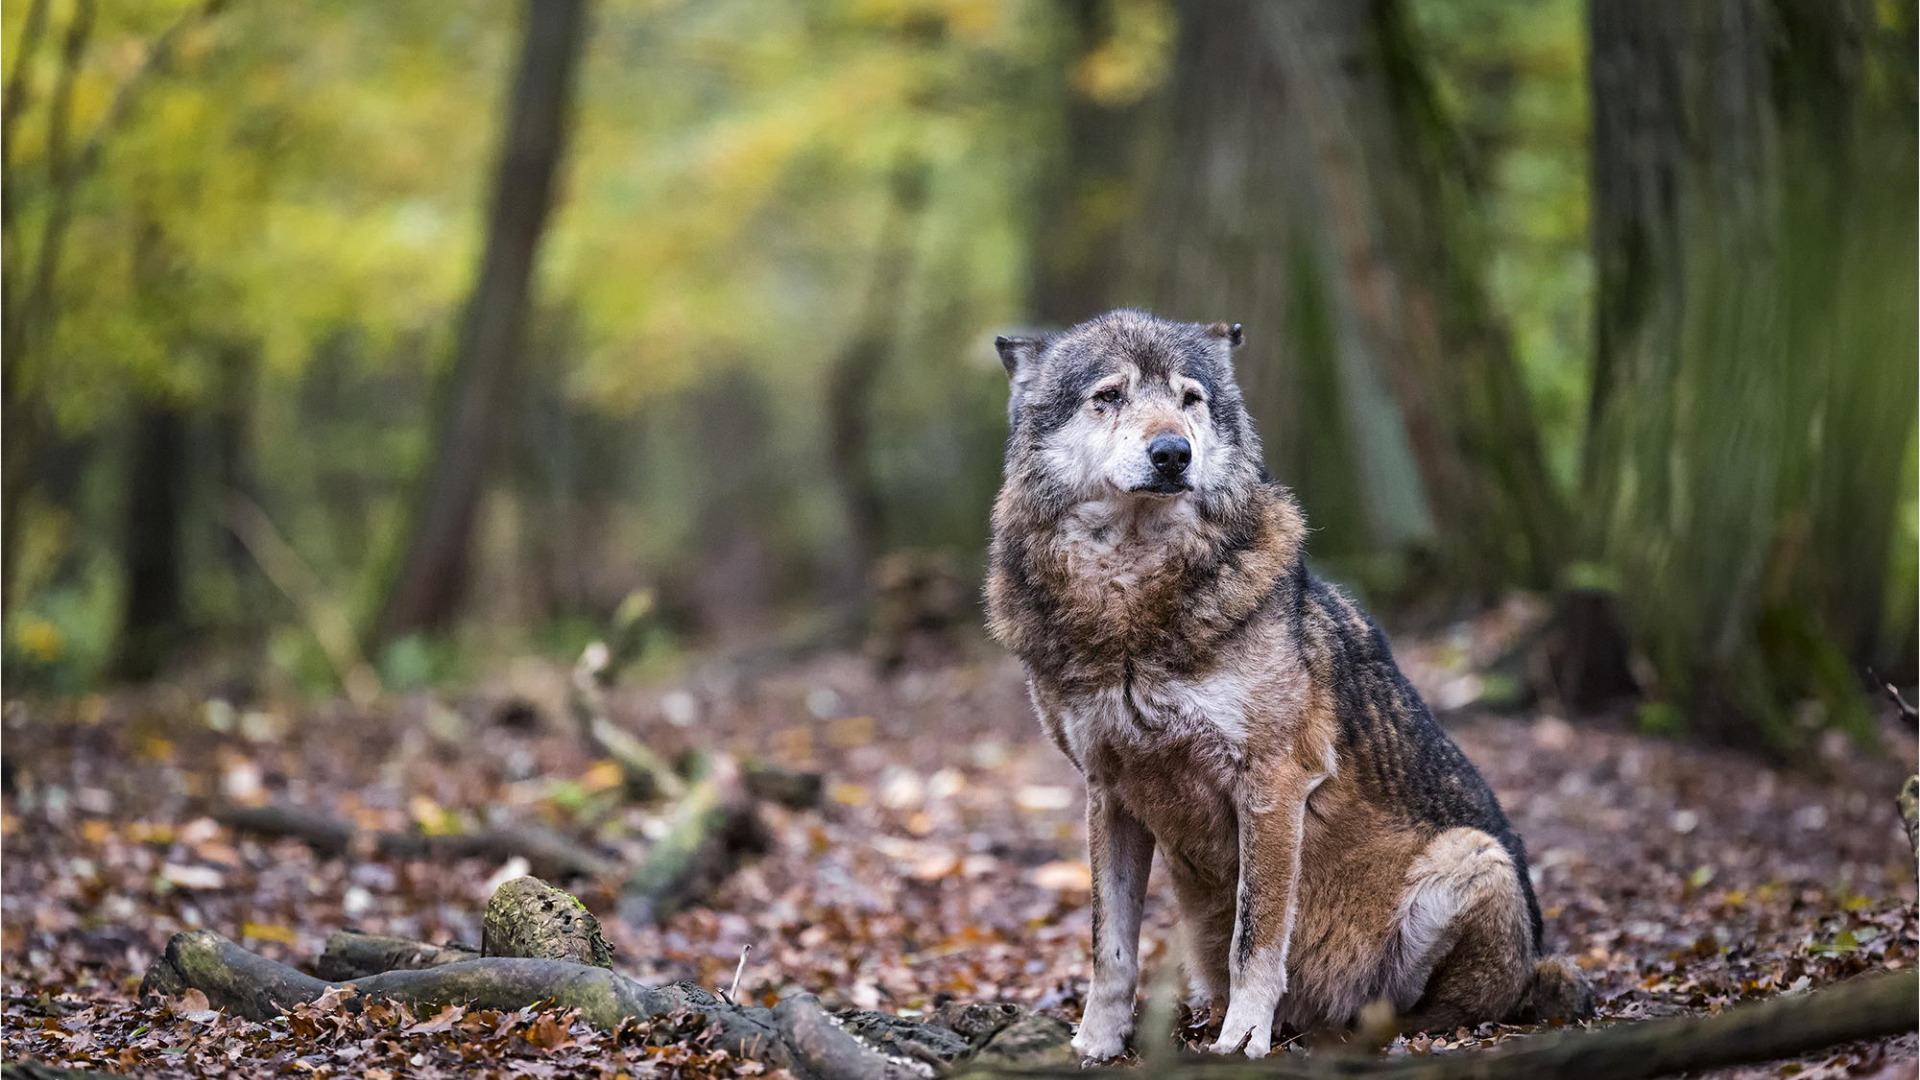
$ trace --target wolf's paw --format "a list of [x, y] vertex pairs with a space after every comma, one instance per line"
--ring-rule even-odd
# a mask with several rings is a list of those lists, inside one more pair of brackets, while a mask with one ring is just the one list
[[1091, 1060], [1102, 1060], [1121, 1056], [1126, 1050], [1127, 1030], [1119, 1025], [1094, 1022], [1083, 1023], [1071, 1042], [1072, 1049], [1083, 1058]]
[[1230, 1016], [1223, 1026], [1220, 1038], [1211, 1047], [1212, 1052], [1220, 1054], [1230, 1054], [1240, 1050], [1244, 1042], [1244, 1052], [1250, 1058], [1261, 1058], [1267, 1056], [1271, 1048], [1271, 1024], [1238, 1023]]

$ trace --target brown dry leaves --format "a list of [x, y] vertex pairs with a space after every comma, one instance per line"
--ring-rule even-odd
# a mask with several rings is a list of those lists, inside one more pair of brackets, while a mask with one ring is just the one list
[[[317, 858], [301, 844], [238, 837], [207, 818], [218, 802], [276, 799], [322, 807], [363, 827], [445, 829], [508, 821], [538, 821], [623, 860], [643, 852], [659, 814], [621, 803], [616, 772], [586, 756], [558, 708], [559, 668], [444, 699], [408, 697], [363, 714], [343, 705], [214, 707], [178, 688], [113, 699], [8, 704], [4, 730], [10, 784], [0, 808], [4, 853], [5, 1053], [64, 1064], [188, 1076], [735, 1076], [765, 1071], [712, 1050], [678, 1027], [595, 1033], [567, 1014], [448, 1009], [424, 1017], [339, 992], [264, 1025], [207, 1010], [204, 998], [141, 1005], [132, 990], [169, 933], [204, 925], [278, 960], [305, 966], [338, 926], [434, 941], [476, 941], [493, 865]], [[623, 971], [726, 988], [745, 945], [753, 945], [737, 996], [764, 1003], [794, 989], [818, 993], [831, 1006], [926, 1009], [944, 998], [1017, 1000], [1075, 1018], [1087, 973], [1088, 900], [1078, 779], [1032, 723], [1016, 668], [997, 658], [877, 682], [857, 658], [832, 658], [748, 679], [722, 671], [694, 674], [677, 687], [618, 695], [615, 716], [667, 754], [698, 744], [828, 772], [829, 803], [820, 813], [771, 812], [777, 849], [660, 930], [607, 925]], [[1828, 778], [1772, 770], [1745, 756], [1648, 739], [1612, 725], [1535, 717], [1461, 721], [1455, 733], [1495, 786], [1529, 845], [1553, 950], [1574, 957], [1597, 983], [1609, 1020], [1706, 1010], [1915, 961], [1914, 868], [1890, 802], [1913, 756], [1910, 728], [1883, 758], [1839, 748], [1820, 765]], [[1402, 651], [1424, 690], [1458, 686], [1469, 658], [1510, 627], [1498, 618]], [[1755, 1071], [1751, 1075], [1850, 1076], [1913, 1066], [1911, 1038]], [[1500, 1040], [1520, 1030], [1491, 1026], [1395, 1042], [1389, 1054], [1433, 1053]], [[1150, 971], [1173, 924], [1164, 889], [1156, 887], [1147, 928]], [[613, 910], [610, 883], [572, 883], [603, 919]], [[545, 720], [526, 728], [528, 704]]]

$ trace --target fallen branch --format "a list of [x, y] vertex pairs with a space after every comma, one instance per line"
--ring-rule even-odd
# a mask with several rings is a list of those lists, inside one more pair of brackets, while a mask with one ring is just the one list
[[479, 951], [467, 947], [454, 945], [439, 946], [411, 940], [366, 934], [350, 930], [341, 930], [330, 935], [324, 950], [316, 960], [315, 971], [321, 978], [332, 981], [344, 981], [392, 970], [416, 970], [480, 957]]
[[738, 763], [725, 754], [699, 755], [688, 772], [692, 783], [676, 807], [666, 834], [655, 843], [624, 887], [620, 913], [624, 921], [637, 925], [661, 922], [732, 872], [742, 855], [765, 849], [768, 840], [765, 825], [759, 820]]
[[[582, 737], [594, 755], [613, 761], [621, 771], [623, 786], [629, 798], [639, 802], [681, 798], [685, 791], [687, 770], [675, 770], [640, 740], [613, 722], [606, 700], [619, 671], [635, 658], [642, 643], [642, 631], [652, 607], [652, 593], [640, 592], [627, 597], [613, 619], [605, 639], [590, 643], [583, 651], [571, 674], [569, 706]], [[743, 762], [747, 790], [754, 798], [778, 803], [793, 809], [811, 809], [819, 807], [825, 785], [819, 773], [798, 772], [765, 762]]]
[[1904, 696], [1892, 682], [1883, 683], [1885, 692], [1896, 707], [1902, 717], [1910, 722], [1920, 720], [1920, 709], [1906, 700]]
[[[1633, 1080], [1794, 1057], [1840, 1043], [1901, 1035], [1915, 1030], [1920, 990], [1914, 971], [1902, 971], [1854, 979], [1817, 992], [1737, 1006], [1717, 1015], [1624, 1023], [1598, 1029], [1565, 1031], [1522, 1038], [1495, 1048], [1391, 1060], [1317, 1059], [1303, 1065], [1290, 1054], [1258, 1061], [1186, 1056], [1160, 1070], [1156, 1075], [1194, 1080], [1279, 1080], [1285, 1078], [1363, 1077], [1374, 1080]], [[1000, 1069], [984, 1067], [964, 1071], [965, 1077], [1084, 1077], [1083, 1069]]]
[[[473, 957], [462, 950], [355, 934], [350, 949], [328, 943], [328, 952], [370, 959], [381, 954], [422, 967], [356, 974], [350, 982], [355, 993], [428, 1010], [454, 1004], [509, 1011], [542, 1004], [575, 1011], [589, 1025], [608, 1031], [636, 1021], [668, 1026], [654, 1034], [677, 1038], [703, 1031], [715, 1047], [815, 1080], [903, 1080], [960, 1062], [964, 1077], [1072, 1078], [1087, 1074], [1073, 1063], [1066, 1023], [1005, 1003], [950, 1003], [921, 1018], [851, 1010], [830, 1016], [810, 994], [791, 995], [772, 1009], [729, 1002], [689, 983], [652, 988], [599, 965], [605, 943], [592, 916], [569, 894], [525, 877], [504, 884], [488, 906], [485, 952], [514, 948], [531, 955]], [[1839, 1043], [1898, 1035], [1915, 1030], [1920, 990], [1914, 971], [1860, 977], [1820, 991], [1737, 1006], [1717, 1015], [1622, 1023], [1590, 1030], [1567, 1030], [1512, 1040], [1494, 1049], [1378, 1060], [1364, 1055], [1286, 1055], [1260, 1060], [1175, 1054], [1156, 1061], [1153, 1075], [1194, 1080], [1323, 1080], [1342, 1077], [1376, 1080], [1629, 1080], [1793, 1057]], [[250, 952], [208, 930], [175, 934], [142, 983], [142, 994], [172, 997], [196, 988], [215, 1006], [260, 1022], [348, 983], [310, 976]]]
[[508, 826], [475, 832], [434, 836], [393, 831], [360, 831], [348, 822], [314, 810], [283, 804], [271, 804], [257, 807], [230, 807], [214, 812], [214, 819], [233, 830], [269, 838], [289, 838], [303, 841], [324, 857], [339, 857], [356, 850], [369, 849], [385, 857], [402, 860], [435, 860], [473, 858], [500, 863], [515, 857], [524, 857], [535, 874], [559, 878], [576, 877], [605, 878], [617, 875], [615, 863], [576, 844], [551, 830], [529, 825]]
[[569, 706], [583, 737], [598, 756], [613, 760], [620, 769], [628, 798], [643, 802], [661, 798], [679, 798], [683, 785], [670, 767], [639, 740], [612, 722], [605, 699], [619, 670], [635, 657], [643, 640], [641, 632], [653, 603], [650, 592], [637, 592], [625, 599], [616, 613], [605, 641], [594, 641], [587, 646], [572, 671]]

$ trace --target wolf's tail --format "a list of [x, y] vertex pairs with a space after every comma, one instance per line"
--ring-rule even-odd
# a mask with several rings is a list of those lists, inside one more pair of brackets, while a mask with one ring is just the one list
[[1593, 989], [1579, 969], [1565, 958], [1547, 957], [1537, 961], [1532, 981], [1517, 1010], [1518, 1018], [1529, 1023], [1552, 1019], [1575, 1020], [1591, 1016], [1595, 1009], [1595, 995]]

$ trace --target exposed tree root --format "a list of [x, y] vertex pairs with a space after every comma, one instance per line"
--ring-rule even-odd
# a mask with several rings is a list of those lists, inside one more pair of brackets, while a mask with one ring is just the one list
[[416, 970], [479, 957], [481, 952], [468, 947], [455, 945], [438, 946], [411, 940], [366, 934], [351, 930], [341, 930], [332, 934], [315, 964], [315, 971], [321, 978], [332, 981], [343, 981], [394, 970]]
[[[142, 993], [170, 997], [197, 988], [215, 1006], [259, 1022], [348, 984], [357, 995], [429, 1010], [452, 1004], [511, 1011], [542, 1003], [577, 1011], [582, 1020], [605, 1031], [636, 1022], [664, 1025], [671, 1038], [702, 1033], [715, 1047], [817, 1080], [901, 1080], [954, 1070], [967, 1077], [1078, 1077], [1066, 1023], [1005, 1003], [950, 1004], [923, 1018], [853, 1010], [829, 1015], [810, 994], [791, 995], [771, 1009], [729, 1002], [689, 982], [654, 988], [612, 971], [597, 922], [569, 895], [531, 878], [503, 884], [488, 908], [485, 952], [344, 932], [332, 938], [316, 967], [331, 978], [318, 978], [262, 957], [206, 930], [176, 934], [147, 974]], [[1283, 1055], [1261, 1061], [1195, 1056], [1156, 1057], [1154, 1075], [1202, 1080], [1357, 1077], [1381, 1080], [1513, 1080], [1629, 1080], [1791, 1057], [1843, 1042], [1896, 1035], [1915, 1030], [1920, 988], [1912, 971], [1859, 978], [1818, 992], [1738, 1006], [1718, 1015], [1621, 1024], [1590, 1030], [1567, 1030], [1514, 1040], [1493, 1049], [1383, 1060], [1352, 1054]]]

